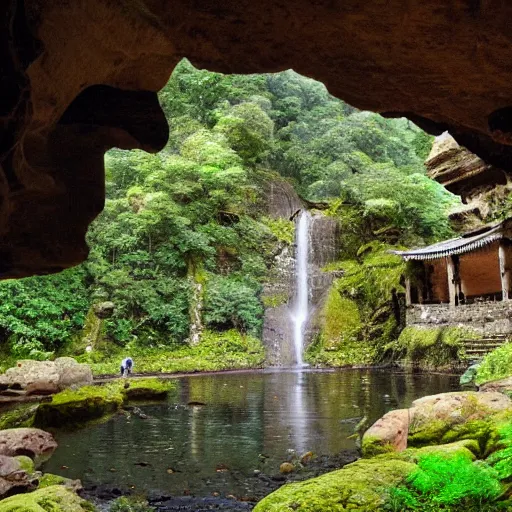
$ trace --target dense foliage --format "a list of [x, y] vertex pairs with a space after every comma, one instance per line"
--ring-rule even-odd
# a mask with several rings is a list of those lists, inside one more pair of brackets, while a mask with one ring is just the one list
[[384, 119], [376, 114], [360, 112], [331, 96], [323, 85], [289, 71], [273, 75], [233, 76], [199, 71], [182, 60], [159, 97], [172, 129], [167, 147], [159, 155], [113, 150], [106, 155], [107, 200], [105, 210], [90, 228], [88, 239], [92, 251], [87, 262], [58, 276], [0, 284], [0, 342], [5, 354], [43, 357], [64, 347], [71, 354], [90, 305], [109, 300], [115, 304], [114, 315], [103, 323], [104, 337], [117, 345], [135, 350], [182, 346], [204, 329], [223, 333], [233, 328], [242, 335], [260, 336], [264, 306], [259, 295], [279, 247], [294, 242], [289, 220], [268, 219], [265, 210], [265, 186], [270, 180], [287, 179], [306, 200], [330, 202], [330, 213], [338, 217], [342, 225], [344, 257], [352, 270], [345, 283], [338, 283], [338, 292], [357, 300], [364, 320], [382, 305], [372, 289], [361, 283], [354, 286], [346, 284], [368, 274], [368, 267], [383, 269], [371, 279], [380, 281], [386, 275], [386, 293], [395, 287], [399, 268], [376, 262], [360, 247], [377, 238], [384, 244], [431, 241], [449, 233], [445, 212], [453, 198], [425, 176], [422, 163], [431, 146], [431, 138], [405, 119]]

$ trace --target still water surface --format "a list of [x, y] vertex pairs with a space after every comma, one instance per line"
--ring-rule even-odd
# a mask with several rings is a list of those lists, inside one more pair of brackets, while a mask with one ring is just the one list
[[[81, 479], [85, 486], [103, 484], [126, 488], [132, 487], [142, 492], [181, 495], [187, 493], [205, 495], [217, 492], [221, 494], [251, 495], [250, 479], [257, 469], [267, 474], [278, 473], [280, 463], [308, 451], [321, 455], [331, 455], [355, 447], [355, 441], [348, 438], [361, 418], [366, 415], [370, 424], [391, 409], [409, 406], [415, 398], [457, 389], [458, 377], [432, 374], [408, 374], [377, 370], [309, 371], [278, 370], [272, 371], [187, 377], [178, 380], [178, 393], [165, 404], [141, 406], [149, 418], [118, 416], [105, 423], [75, 432], [62, 432], [56, 435], [60, 446], [45, 467], [44, 471]], [[186, 405], [191, 402], [203, 402], [204, 406]]]

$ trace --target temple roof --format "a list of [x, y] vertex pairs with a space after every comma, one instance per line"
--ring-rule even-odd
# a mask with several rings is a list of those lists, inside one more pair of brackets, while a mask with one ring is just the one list
[[512, 218], [510, 218], [498, 223], [490, 224], [464, 234], [459, 237], [444, 241], [425, 247], [403, 251], [390, 251], [393, 253], [402, 257], [405, 261], [412, 260], [431, 260], [453, 255], [457, 255], [471, 252], [490, 244], [495, 241], [506, 238], [510, 240], [512, 233]]

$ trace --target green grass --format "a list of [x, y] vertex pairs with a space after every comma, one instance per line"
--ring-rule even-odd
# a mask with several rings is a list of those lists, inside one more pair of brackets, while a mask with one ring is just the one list
[[139, 347], [134, 344], [123, 349], [119, 348], [114, 353], [111, 349], [107, 352], [97, 351], [77, 357], [80, 362], [89, 363], [95, 375], [112, 374], [118, 374], [121, 360], [128, 355], [134, 359], [134, 373], [172, 373], [202, 371], [213, 371], [233, 369], [256, 368], [262, 366], [265, 358], [264, 348], [259, 340], [248, 335], [242, 335], [237, 331], [232, 330], [221, 333], [204, 332], [200, 343], [195, 346], [183, 346], [148, 348]]
[[476, 378], [475, 380], [478, 385], [488, 381], [500, 379], [512, 376], [512, 343], [507, 343], [486, 355], [478, 369]]

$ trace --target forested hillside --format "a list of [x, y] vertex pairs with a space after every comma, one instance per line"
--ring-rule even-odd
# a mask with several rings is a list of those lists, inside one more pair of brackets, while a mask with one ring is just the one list
[[[260, 365], [264, 357], [259, 343], [264, 307], [259, 295], [280, 245], [293, 243], [293, 223], [269, 218], [265, 209], [265, 184], [274, 179], [287, 179], [307, 201], [329, 203], [327, 213], [340, 219], [342, 260], [334, 266], [344, 271], [331, 301], [353, 300], [360, 311], [358, 319], [373, 318], [397, 287], [401, 271], [396, 260], [373, 273], [371, 260], [391, 246], [427, 243], [451, 234], [446, 212], [454, 198], [425, 176], [423, 164], [433, 139], [405, 119], [385, 119], [373, 113], [360, 112], [329, 95], [324, 85], [289, 71], [272, 75], [231, 76], [199, 71], [183, 60], [159, 96], [172, 132], [167, 146], [159, 155], [113, 150], [106, 155], [106, 208], [90, 228], [88, 239], [91, 250], [87, 263], [53, 276], [0, 283], [0, 341], [4, 359], [24, 357], [47, 358], [58, 352], [78, 355], [98, 363], [126, 348], [133, 353], [154, 354], [165, 349], [191, 358], [187, 370], [214, 353], [226, 366]], [[92, 305], [113, 302], [113, 316], [94, 324]], [[362, 343], [384, 335], [382, 330], [362, 332], [359, 324], [357, 335], [350, 331], [352, 339]], [[327, 341], [334, 346], [345, 341], [346, 328], [338, 322]], [[327, 360], [317, 345], [313, 361], [336, 364], [344, 360]], [[168, 357], [161, 356], [149, 369], [169, 369]], [[85, 347], [92, 344], [93, 352], [84, 354]], [[200, 367], [217, 367], [213, 361]], [[91, 339], [91, 330], [99, 329]]]

